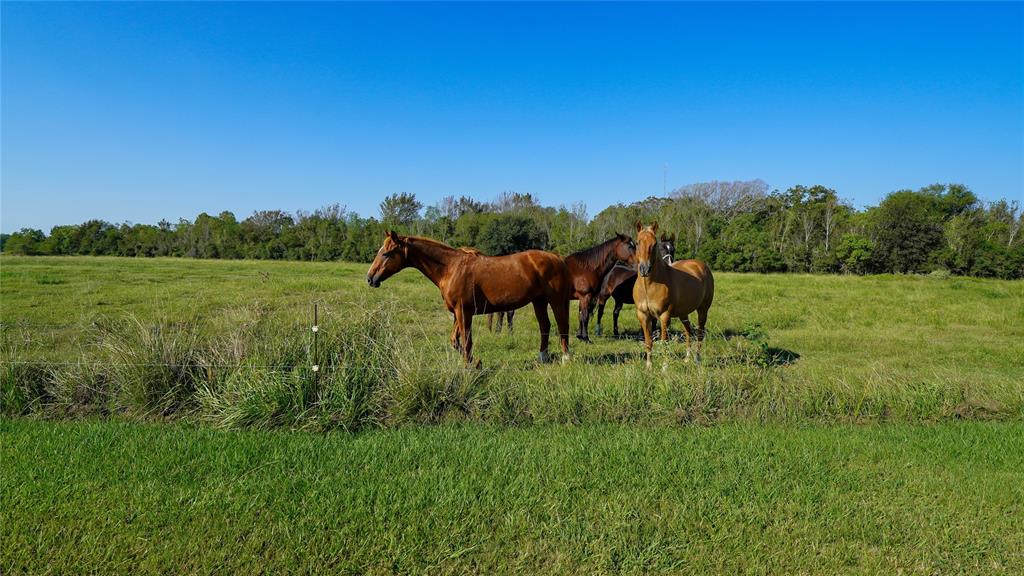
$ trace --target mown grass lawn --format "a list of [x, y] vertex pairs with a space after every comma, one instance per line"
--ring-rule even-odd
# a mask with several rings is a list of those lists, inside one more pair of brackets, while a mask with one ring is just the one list
[[1020, 423], [949, 423], [933, 425], [793, 426], [727, 424], [713, 427], [541, 426], [502, 429], [484, 425], [412, 427], [353, 435], [214, 430], [178, 424], [111, 421], [54, 422], [0, 419], [0, 573], [135, 573], [613, 573], [1018, 574], [1024, 571], [1024, 426]]

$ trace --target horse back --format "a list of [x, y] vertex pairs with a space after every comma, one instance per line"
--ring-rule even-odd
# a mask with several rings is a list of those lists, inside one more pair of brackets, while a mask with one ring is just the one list
[[710, 307], [714, 294], [714, 279], [710, 268], [704, 261], [696, 259], [678, 260], [671, 264], [672, 268], [684, 273], [692, 278], [702, 286], [702, 297], [700, 300], [700, 307]]
[[533, 301], [542, 300], [554, 301], [567, 300], [571, 294], [572, 279], [565, 262], [560, 256], [539, 250], [530, 250], [503, 256], [470, 258], [467, 264], [470, 268], [467, 278], [472, 278], [475, 291], [480, 291], [482, 296], [494, 306], [496, 311], [502, 308], [514, 309]]

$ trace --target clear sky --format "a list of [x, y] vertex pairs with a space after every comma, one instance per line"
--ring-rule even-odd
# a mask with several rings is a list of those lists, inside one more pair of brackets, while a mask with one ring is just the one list
[[592, 216], [609, 204], [661, 194], [666, 163], [668, 187], [712, 179], [763, 179], [776, 188], [821, 182], [859, 206], [875, 203], [889, 191], [941, 182], [964, 182], [984, 199], [1024, 198], [1024, 5], [1018, 3], [794, 4], [36, 4], [1, 3], [0, 71], [2, 231], [96, 219], [150, 223], [230, 210], [242, 219], [256, 209], [310, 210], [335, 201], [363, 215], [376, 215], [378, 202], [389, 192], [413, 192], [427, 205], [450, 193], [488, 200], [505, 190], [534, 193], [547, 205], [585, 200]]

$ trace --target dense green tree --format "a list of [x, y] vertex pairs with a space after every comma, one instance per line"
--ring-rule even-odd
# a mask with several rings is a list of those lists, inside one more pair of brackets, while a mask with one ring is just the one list
[[17, 254], [50, 255], [186, 256], [190, 257], [368, 261], [374, 257], [387, 228], [429, 236], [457, 246], [475, 246], [495, 255], [535, 247], [568, 254], [621, 232], [631, 233], [635, 222], [658, 220], [662, 230], [677, 233], [677, 256], [704, 258], [715, 270], [764, 272], [801, 271], [833, 273], [926, 272], [940, 267], [961, 275], [1024, 278], [1024, 242], [1020, 233], [1024, 218], [1017, 201], [981, 202], [966, 186], [937, 184], [914, 191], [904, 190], [890, 194], [878, 206], [859, 212], [841, 200], [835, 190], [822, 186], [795, 186], [785, 191], [767, 192], [767, 184], [755, 181], [697, 183], [675, 190], [668, 198], [650, 197], [632, 203], [611, 205], [589, 220], [585, 205], [545, 207], [532, 195], [505, 191], [492, 202], [449, 196], [424, 210], [412, 194], [391, 195], [381, 206], [387, 221], [361, 217], [336, 204], [294, 215], [277, 210], [257, 211], [240, 223], [231, 212], [201, 213], [193, 220], [161, 221], [156, 225], [122, 223], [117, 225], [99, 220], [53, 227], [48, 235], [29, 229], [3, 236], [3, 251]]
[[893, 193], [886, 197], [877, 208], [871, 210], [876, 259], [882, 271], [902, 273], [928, 271], [932, 253], [942, 245], [942, 215], [933, 196], [905, 190]]
[[403, 192], [399, 194], [393, 194], [386, 197], [379, 207], [382, 222], [386, 225], [408, 231], [419, 217], [419, 213], [423, 206], [413, 194]]
[[4, 252], [13, 254], [26, 255], [35, 255], [40, 254], [45, 239], [45, 235], [42, 231], [37, 229], [24, 228], [8, 236], [4, 244]]
[[542, 249], [547, 247], [547, 236], [540, 228], [534, 220], [528, 217], [511, 214], [503, 214], [489, 220], [481, 229], [477, 247], [486, 254], [493, 255], [505, 255], [529, 249]]
[[850, 232], [841, 237], [836, 247], [835, 256], [838, 262], [839, 270], [846, 273], [863, 274], [871, 272], [875, 261], [873, 244], [870, 239], [856, 232]]

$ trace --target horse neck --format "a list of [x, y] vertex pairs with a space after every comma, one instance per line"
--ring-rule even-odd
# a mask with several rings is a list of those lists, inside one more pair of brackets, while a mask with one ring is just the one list
[[447, 272], [448, 267], [453, 260], [461, 256], [460, 252], [453, 248], [439, 244], [419, 242], [413, 240], [408, 243], [409, 249], [407, 255], [407, 261], [408, 265], [418, 270], [439, 287]]
[[588, 251], [592, 254], [596, 253], [599, 256], [592, 261], [596, 267], [594, 271], [600, 276], [604, 276], [615, 265], [618, 260], [615, 255], [615, 243], [619, 240], [614, 238], [604, 242]]

